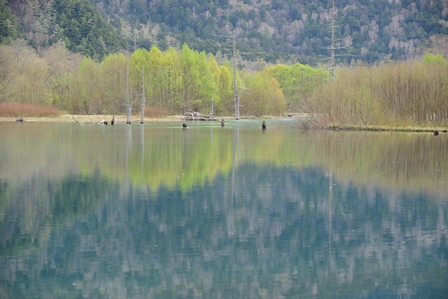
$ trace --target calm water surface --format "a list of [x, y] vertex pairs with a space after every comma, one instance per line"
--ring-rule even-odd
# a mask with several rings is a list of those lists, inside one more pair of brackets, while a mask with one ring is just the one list
[[223, 129], [219, 123], [190, 123], [185, 131], [179, 123], [156, 123], [108, 126], [49, 123], [0, 123], [0, 298], [448, 298], [448, 160], [447, 155], [448, 133], [435, 137], [428, 133], [379, 133], [304, 131], [297, 128], [294, 120], [270, 120], [266, 131], [261, 131], [261, 121], [228, 121]]

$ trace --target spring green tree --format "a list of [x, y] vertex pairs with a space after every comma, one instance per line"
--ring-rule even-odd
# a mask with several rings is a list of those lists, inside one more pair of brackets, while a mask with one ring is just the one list
[[101, 83], [102, 96], [104, 105], [103, 109], [104, 113], [115, 114], [125, 113], [126, 109], [126, 104], [125, 100], [126, 94], [126, 69], [128, 61], [126, 55], [119, 53], [121, 54], [109, 54], [100, 64]]
[[191, 110], [196, 111], [200, 111], [209, 106], [212, 99], [216, 94], [217, 91], [213, 76], [207, 61], [207, 58], [204, 52], [199, 53], [192, 50], [185, 44], [182, 48], [179, 54], [181, 78], [181, 94], [182, 98], [181, 107], [182, 112]]
[[285, 112], [286, 104], [282, 90], [276, 79], [273, 78], [264, 73], [259, 73], [254, 75], [246, 73], [244, 73], [242, 77], [246, 88], [245, 92], [241, 94], [241, 105], [240, 111], [242, 115], [280, 115]]
[[303, 109], [302, 103], [307, 101], [308, 98], [312, 93], [315, 88], [321, 85], [330, 77], [330, 73], [325, 70], [312, 68], [311, 66], [298, 63], [291, 66], [280, 64], [265, 68], [264, 72], [276, 79], [280, 85], [284, 93], [289, 109], [294, 110], [292, 111]]

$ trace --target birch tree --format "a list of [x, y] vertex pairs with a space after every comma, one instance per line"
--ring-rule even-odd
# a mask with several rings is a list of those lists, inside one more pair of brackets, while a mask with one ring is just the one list
[[102, 81], [103, 94], [105, 106], [104, 111], [110, 114], [118, 114], [123, 113], [126, 109], [125, 97], [126, 87], [122, 82], [126, 82], [126, 73], [127, 59], [124, 54], [110, 54], [102, 61], [100, 65]]
[[135, 86], [135, 98], [139, 98], [140, 108], [140, 117], [141, 115], [140, 123], [143, 123], [146, 103], [146, 89], [147, 83], [147, 79], [146, 70], [148, 69], [147, 65], [149, 65], [149, 57], [150, 59], [149, 52], [145, 49], [138, 49], [131, 55], [130, 60], [133, 71], [133, 78], [136, 83]]

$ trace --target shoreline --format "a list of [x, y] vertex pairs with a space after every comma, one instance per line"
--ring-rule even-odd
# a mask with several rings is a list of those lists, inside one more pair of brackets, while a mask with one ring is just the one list
[[[24, 122], [61, 122], [68, 123], [72, 122], [76, 124], [78, 122], [85, 124], [102, 124], [106, 120], [109, 124], [112, 119], [113, 115], [79, 115], [64, 114], [56, 116], [34, 117], [21, 117]], [[155, 117], [145, 117], [144, 122], [182, 121], [182, 116], [176, 115], [171, 116]], [[115, 123], [126, 123], [126, 115], [115, 115]], [[0, 117], [0, 122], [17, 122], [18, 117]], [[140, 123], [140, 116], [131, 116], [131, 123]]]
[[[18, 122], [19, 118], [24, 122], [69, 122], [87, 124], [103, 124], [106, 120], [109, 124], [114, 115], [81, 115], [63, 114], [55, 116], [34, 117], [0, 117], [0, 122]], [[189, 120], [184, 120], [185, 116], [179, 115], [167, 115], [169, 116], [153, 117], [145, 117], [143, 122], [158, 122], [181, 121], [191, 121]], [[126, 123], [127, 115], [115, 115], [115, 123]], [[258, 117], [244, 116], [239, 119], [273, 119], [277, 117], [268, 116]], [[140, 124], [140, 115], [132, 115], [131, 118], [131, 122]], [[221, 116], [216, 118], [214, 121], [220, 121], [221, 119], [228, 120], [234, 119], [234, 116]], [[197, 121], [202, 121], [200, 120], [194, 120]]]
[[[314, 127], [303, 128], [299, 126], [297, 128], [306, 130], [308, 129], [336, 131], [353, 131], [376, 132], [399, 132], [448, 133], [447, 127], [420, 127], [416, 126], [410, 127], [390, 127], [374, 126], [370, 127], [362, 126], [344, 126], [330, 125], [326, 127]], [[105, 120], [109, 125], [114, 115], [80, 115], [63, 114], [56, 116], [34, 117], [22, 117], [23, 122], [43, 122], [64, 123], [85, 124], [104, 124]], [[168, 115], [170, 116], [154, 117], [144, 117], [144, 123], [155, 122], [186, 121], [182, 115]], [[115, 123], [117, 124], [126, 123], [126, 115], [115, 115]], [[18, 122], [18, 117], [0, 117], [0, 123], [5, 122]], [[253, 117], [249, 116], [247, 117], [242, 117], [239, 119], [274, 119], [278, 117], [271, 117], [273, 116]], [[305, 116], [301, 112], [294, 115], [287, 115], [288, 118], [302, 119]], [[140, 124], [140, 116], [133, 115], [131, 118], [132, 123]], [[222, 119], [227, 120], [235, 119], [233, 116], [223, 116], [221, 117], [216, 117], [216, 122]]]
[[420, 133], [418, 132], [427, 133], [433, 133], [438, 132], [435, 134], [442, 133], [447, 133], [448, 131], [446, 128], [438, 127], [379, 127], [381, 126], [375, 127], [366, 127], [346, 126], [329, 126], [323, 129], [334, 131], [353, 131], [376, 132], [413, 132]]

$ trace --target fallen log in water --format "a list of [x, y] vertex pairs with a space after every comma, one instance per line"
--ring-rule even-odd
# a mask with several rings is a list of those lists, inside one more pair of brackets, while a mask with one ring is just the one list
[[183, 116], [184, 120], [189, 121], [217, 121], [217, 119], [212, 116], [208, 115], [203, 115], [197, 112], [185, 112]]
[[[87, 123], [94, 124], [102, 124], [106, 125], [109, 123], [105, 120], [101, 120], [100, 122], [96, 122], [90, 121]], [[79, 122], [81, 121], [79, 121], [73, 116], [72, 115], [72, 119], [78, 124], [82, 125], [86, 123], [85, 121]]]

